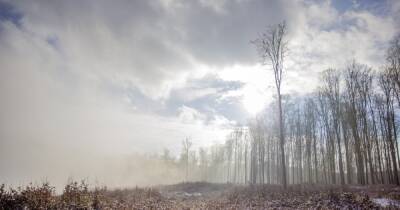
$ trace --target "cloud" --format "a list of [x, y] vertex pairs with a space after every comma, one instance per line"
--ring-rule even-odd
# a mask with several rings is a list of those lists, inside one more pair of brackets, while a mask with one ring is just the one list
[[[385, 61], [385, 51], [388, 43], [398, 31], [393, 13], [383, 14], [368, 10], [361, 6], [356, 9], [351, 9], [340, 12], [333, 6], [331, 1], [322, 1], [321, 3], [313, 4], [304, 4], [295, 15], [292, 24], [295, 28], [290, 35], [289, 50], [286, 65], [287, 73], [284, 79], [284, 92], [292, 92], [301, 87], [301, 92], [311, 92], [318, 84], [318, 77], [320, 72], [328, 68], [334, 68], [341, 69], [353, 59], [370, 66], [376, 70], [380, 70]], [[390, 4], [386, 5], [390, 9]]]
[[[210, 66], [222, 66], [237, 63], [254, 61], [254, 49], [248, 42], [254, 38], [258, 30], [273, 22], [281, 21], [283, 17], [284, 4], [279, 1], [271, 1], [267, 3], [260, 1], [154, 1], [126, 1], [118, 2], [100, 1], [95, 4], [91, 2], [57, 1], [27, 2], [16, 1], [12, 3], [22, 15], [22, 26], [26, 31], [39, 38], [56, 41], [61, 55], [68, 65], [68, 69], [88, 77], [100, 80], [112, 78], [116, 83], [134, 86], [147, 95], [155, 99], [168, 97], [169, 91], [176, 86], [182, 84], [186, 78], [195, 76], [200, 71], [203, 64]], [[240, 33], [236, 33], [240, 24]], [[227, 11], [221, 14], [220, 10]]]
[[182, 122], [187, 123], [202, 123], [205, 119], [206, 117], [202, 114], [196, 110], [192, 108], [186, 106], [182, 106], [180, 109], [179, 118]]
[[114, 78], [96, 76], [91, 70], [71, 64], [65, 53], [59, 52], [66, 50], [60, 42], [61, 49], [54, 48], [54, 44], [50, 44], [47, 39], [9, 21], [1, 21], [0, 26], [0, 61], [1, 65], [0, 78], [0, 96], [2, 100], [2, 105], [0, 111], [0, 169], [0, 182], [18, 184], [36, 181], [46, 178], [58, 185], [64, 181], [70, 176], [81, 177], [93, 177], [95, 171], [100, 171], [103, 166], [100, 160], [111, 155], [113, 161], [126, 154], [137, 152], [143, 153], [160, 151], [165, 147], [170, 148], [176, 155], [180, 149], [180, 142], [186, 136], [192, 137], [197, 147], [209, 144], [213, 141], [222, 141], [229, 129], [219, 124], [201, 124], [190, 122], [182, 122], [178, 116], [166, 117], [150, 113], [143, 113], [134, 109], [132, 104], [123, 97], [129, 90], [124, 89], [125, 84], [118, 84]]

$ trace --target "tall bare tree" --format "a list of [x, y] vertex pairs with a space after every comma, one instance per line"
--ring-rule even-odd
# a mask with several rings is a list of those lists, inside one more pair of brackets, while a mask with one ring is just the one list
[[379, 76], [379, 84], [384, 94], [385, 102], [385, 106], [386, 114], [385, 118], [387, 127], [387, 138], [390, 148], [390, 152], [392, 160], [391, 160], [393, 164], [393, 183], [397, 184], [398, 185], [400, 184], [398, 174], [397, 168], [396, 153], [395, 142], [398, 140], [394, 138], [396, 130], [394, 128], [393, 112], [393, 100], [392, 95], [393, 97], [394, 92], [393, 88], [390, 83], [390, 73], [388, 69], [387, 69], [380, 75]]
[[283, 65], [284, 59], [287, 49], [287, 44], [285, 40], [287, 32], [286, 23], [282, 21], [282, 23], [269, 27], [267, 31], [261, 34], [259, 38], [253, 41], [256, 46], [259, 53], [263, 61], [263, 64], [267, 64], [267, 63], [271, 65], [274, 73], [275, 83], [277, 92], [278, 100], [279, 124], [280, 151], [281, 166], [282, 174], [282, 184], [285, 189], [287, 184], [286, 175], [285, 154], [284, 143], [285, 145], [284, 132], [283, 115], [282, 110], [281, 89], [282, 79]]
[[328, 99], [333, 123], [333, 129], [335, 133], [335, 137], [337, 141], [338, 150], [339, 166], [340, 177], [341, 185], [345, 184], [343, 165], [342, 156], [341, 144], [340, 119], [341, 112], [340, 109], [340, 76], [337, 70], [329, 69], [324, 72], [323, 76], [324, 84], [323, 88], [326, 95]]

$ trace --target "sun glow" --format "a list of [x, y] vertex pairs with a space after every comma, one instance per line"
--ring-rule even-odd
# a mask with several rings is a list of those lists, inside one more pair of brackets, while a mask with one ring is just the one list
[[253, 115], [254, 115], [260, 112], [265, 106], [266, 96], [261, 91], [256, 88], [252, 86], [247, 86], [244, 90], [242, 101], [244, 108], [245, 106], [246, 111]]
[[264, 66], [261, 66], [260, 64], [245, 66], [247, 65], [236, 65], [225, 69], [218, 74], [223, 80], [230, 81], [238, 81], [244, 84], [242, 88], [229, 95], [241, 96], [241, 102], [244, 108], [250, 115], [254, 115], [260, 112], [265, 106], [272, 98], [272, 90], [268, 84], [273, 84], [273, 76], [271, 71], [266, 71]]

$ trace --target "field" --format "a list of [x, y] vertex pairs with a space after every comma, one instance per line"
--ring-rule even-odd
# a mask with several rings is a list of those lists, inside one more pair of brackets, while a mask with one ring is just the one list
[[8, 189], [3, 185], [0, 189], [0, 209], [311, 209], [400, 209], [400, 188], [395, 186], [379, 185], [365, 187], [361, 186], [348, 186], [344, 187], [334, 186], [327, 187], [319, 186], [291, 186], [285, 191], [280, 186], [270, 185], [247, 186], [228, 184], [215, 184], [203, 182], [186, 183], [148, 188], [118, 189], [108, 190], [104, 187], [100, 188], [91, 188], [84, 182], [70, 182], [65, 188], [61, 195], [56, 195], [53, 187], [46, 183], [40, 186], [31, 186], [15, 189]]

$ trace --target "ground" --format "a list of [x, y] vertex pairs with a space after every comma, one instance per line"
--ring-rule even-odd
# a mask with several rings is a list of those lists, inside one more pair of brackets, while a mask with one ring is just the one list
[[121, 209], [385, 209], [400, 209], [400, 187], [388, 185], [360, 186], [343, 186], [297, 185], [291, 186], [286, 189], [276, 185], [263, 185], [251, 186], [228, 184], [217, 184], [202, 182], [186, 183], [148, 188], [143, 188], [108, 190], [104, 188], [97, 188], [91, 191], [85, 183], [74, 182], [67, 185], [62, 195], [55, 195], [49, 185], [27, 187], [12, 191], [7, 191], [4, 187], [0, 188], [0, 209]]
[[172, 203], [173, 207], [193, 209], [311, 209], [380, 209], [385, 208], [396, 209], [400, 209], [400, 188], [395, 186], [382, 185], [368, 186], [319, 186], [313, 185], [309, 186], [301, 185], [291, 186], [285, 190], [280, 187], [275, 185], [247, 186], [224, 184], [196, 183], [182, 183], [182, 184], [160, 187], [160, 194], [170, 203]]

